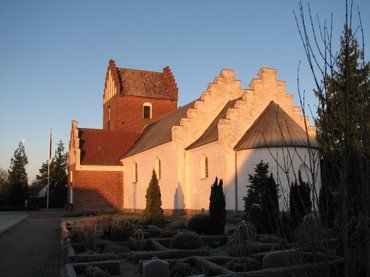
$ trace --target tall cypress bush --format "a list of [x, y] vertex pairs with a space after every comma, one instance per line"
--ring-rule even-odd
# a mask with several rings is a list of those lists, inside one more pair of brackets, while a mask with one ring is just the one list
[[211, 188], [210, 201], [209, 211], [210, 213], [210, 225], [211, 234], [217, 235], [224, 234], [225, 228], [226, 217], [225, 200], [225, 196], [223, 190], [223, 182], [222, 178], [218, 183], [218, 178], [216, 177], [215, 181]]
[[291, 184], [290, 191], [290, 211], [291, 219], [295, 228], [298, 225], [302, 222], [303, 217], [311, 211], [312, 205], [310, 194], [310, 189], [308, 183], [303, 181], [301, 176], [301, 172], [299, 170], [299, 185], [297, 181]]
[[142, 220], [147, 223], [155, 224], [159, 224], [163, 223], [164, 219], [163, 211], [161, 207], [162, 203], [161, 199], [161, 195], [160, 188], [158, 184], [158, 180], [155, 172], [153, 169], [152, 173], [152, 177], [146, 192], [146, 207], [142, 214]]

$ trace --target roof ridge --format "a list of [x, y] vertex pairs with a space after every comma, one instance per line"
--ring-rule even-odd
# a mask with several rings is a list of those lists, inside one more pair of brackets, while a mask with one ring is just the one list
[[117, 70], [123, 70], [136, 71], [145, 72], [159, 74], [163, 74], [163, 72], [156, 71], [152, 70], [139, 69], [133, 68], [117, 67]]

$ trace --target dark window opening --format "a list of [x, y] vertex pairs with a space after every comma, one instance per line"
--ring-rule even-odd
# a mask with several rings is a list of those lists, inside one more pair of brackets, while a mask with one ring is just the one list
[[149, 119], [151, 118], [151, 107], [149, 106], [145, 106], [142, 108], [144, 108], [143, 112], [144, 114], [143, 113], [144, 118]]

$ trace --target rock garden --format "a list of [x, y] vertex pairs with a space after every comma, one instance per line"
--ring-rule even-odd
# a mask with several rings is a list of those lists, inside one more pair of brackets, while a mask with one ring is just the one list
[[111, 275], [122, 276], [213, 276], [313, 276], [326, 275], [325, 270], [332, 272], [340, 270], [342, 260], [338, 257], [325, 255], [320, 252], [321, 248], [318, 242], [315, 254], [311, 249], [298, 246], [296, 243], [289, 243], [277, 235], [256, 233], [255, 227], [250, 223], [242, 221], [232, 227], [227, 235], [211, 235], [209, 230], [210, 216], [206, 214], [199, 214], [190, 218], [187, 224], [180, 220], [161, 225], [143, 224], [137, 220], [125, 219], [114, 219], [110, 216], [103, 216], [84, 218], [80, 220], [70, 220], [63, 222], [62, 227], [65, 240], [66, 258], [65, 272], [66, 276], [107, 276]]
[[[260, 215], [249, 213], [237, 216], [226, 217], [225, 202], [221, 180], [216, 179], [211, 189], [209, 213], [200, 213], [189, 218], [178, 216], [164, 217], [161, 205], [159, 186], [153, 171], [153, 177], [148, 187], [146, 208], [141, 215], [134, 217], [105, 215], [63, 220], [62, 226], [65, 254], [65, 276], [142, 276], [146, 277], [187, 276], [341, 276], [343, 259], [335, 255], [336, 240], [330, 238], [330, 232], [325, 232], [317, 213], [307, 213], [293, 229], [285, 214], [272, 217], [279, 222], [269, 225], [269, 232], [261, 232], [267, 230], [262, 219], [266, 221], [269, 215], [262, 210]], [[248, 211], [253, 211], [252, 206]]]

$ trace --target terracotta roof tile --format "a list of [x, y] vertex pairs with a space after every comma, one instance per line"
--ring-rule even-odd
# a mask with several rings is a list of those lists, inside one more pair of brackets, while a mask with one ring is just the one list
[[138, 96], [143, 97], [159, 98], [172, 99], [177, 99], [177, 87], [172, 74], [169, 69], [165, 68], [163, 73], [143, 70], [132, 69], [122, 68], [117, 68], [118, 73], [122, 88], [122, 92], [126, 95]]
[[144, 151], [165, 143], [172, 140], [172, 127], [179, 124], [182, 118], [186, 116], [187, 111], [194, 106], [196, 100], [184, 106], [179, 108], [160, 119], [146, 126], [143, 131], [142, 135], [133, 146], [122, 158], [125, 158]]
[[265, 109], [239, 141], [233, 149], [238, 150], [269, 147], [308, 147], [317, 148], [319, 147], [316, 141], [312, 138], [307, 136], [306, 132], [277, 104], [272, 100]]
[[228, 102], [217, 116], [206, 130], [195, 142], [188, 146], [185, 150], [189, 150], [218, 140], [218, 123], [221, 119], [225, 119], [228, 110], [235, 105], [236, 101], [240, 99], [241, 98], [237, 98]]
[[81, 165], [120, 165], [120, 157], [126, 153], [139, 137], [140, 133], [130, 131], [110, 130], [79, 128], [79, 132], [81, 155]]

